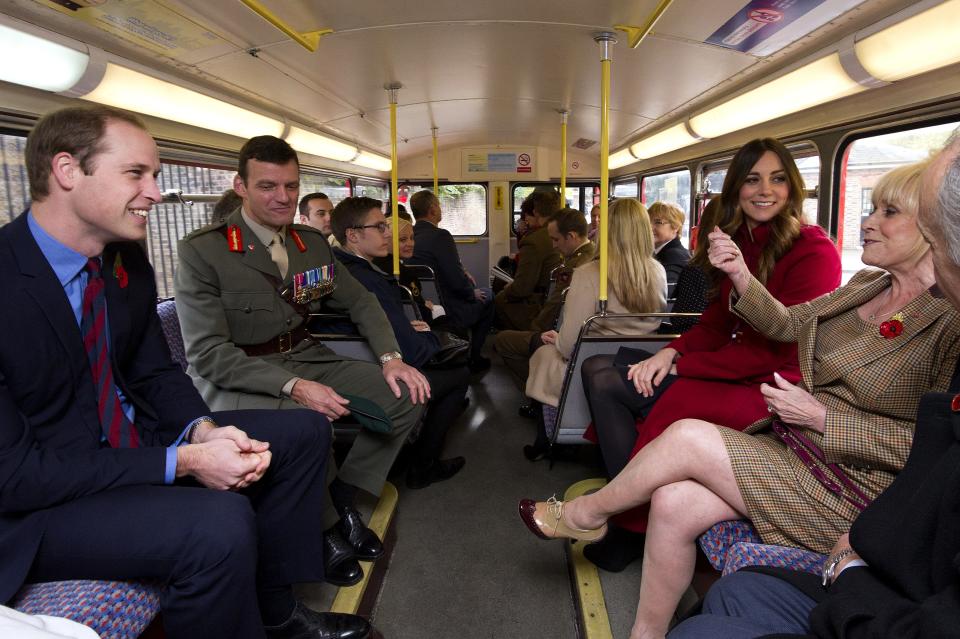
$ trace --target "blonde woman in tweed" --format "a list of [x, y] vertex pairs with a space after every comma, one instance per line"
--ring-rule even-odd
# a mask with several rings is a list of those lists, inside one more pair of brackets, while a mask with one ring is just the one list
[[[681, 419], [639, 453], [618, 476], [600, 491], [567, 503], [521, 501], [521, 516], [536, 535], [596, 540], [604, 535], [608, 517], [649, 501], [651, 505], [639, 605], [631, 638], [663, 637], [674, 610], [693, 573], [696, 537], [719, 521], [749, 517], [766, 543], [804, 547], [825, 554], [858, 514], [857, 493], [871, 499], [887, 487], [904, 464], [911, 444], [916, 408], [923, 392], [947, 389], [960, 349], [960, 317], [947, 301], [935, 294], [933, 266], [929, 248], [917, 228], [919, 177], [923, 164], [897, 169], [882, 177], [874, 191], [875, 210], [864, 223], [864, 263], [884, 270], [863, 270], [838, 291], [788, 309], [772, 298], [748, 272], [735, 244], [719, 230], [711, 234], [710, 261], [732, 279], [731, 309], [768, 337], [782, 341], [797, 341], [803, 382], [796, 386], [783, 381], [761, 388], [772, 415], [739, 432], [699, 420]], [[813, 472], [769, 429], [774, 417], [791, 426], [823, 450], [827, 462], [838, 464], [856, 490], [844, 487], [840, 496], [826, 489], [815, 474], [834, 479], [826, 467], [812, 458]]]

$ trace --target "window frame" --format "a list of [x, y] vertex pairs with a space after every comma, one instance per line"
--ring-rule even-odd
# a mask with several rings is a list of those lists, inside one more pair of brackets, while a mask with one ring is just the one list
[[[519, 213], [519, 209], [514, 209], [515, 195], [516, 189], [529, 187], [534, 188], [545, 185], [554, 186], [559, 190], [560, 184], [559, 180], [555, 181], [518, 181], [509, 183], [509, 196], [511, 204], [510, 217], [510, 236], [515, 238], [516, 217]], [[599, 180], [579, 179], [577, 180], [569, 180], [565, 183], [566, 188], [577, 188], [592, 187], [599, 192], [601, 185]], [[587, 208], [585, 191], [581, 191], [580, 201], [581, 211], [589, 222], [590, 209], [595, 205], [591, 202]]]

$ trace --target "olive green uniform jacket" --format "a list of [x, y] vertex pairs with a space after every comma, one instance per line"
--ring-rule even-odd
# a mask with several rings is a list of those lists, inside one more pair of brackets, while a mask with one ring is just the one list
[[495, 301], [497, 320], [500, 327], [505, 329], [530, 330], [532, 322], [542, 309], [549, 286], [551, 272], [563, 262], [560, 253], [553, 247], [546, 228], [542, 227], [525, 235], [520, 241], [518, 267], [513, 281], [497, 294]]

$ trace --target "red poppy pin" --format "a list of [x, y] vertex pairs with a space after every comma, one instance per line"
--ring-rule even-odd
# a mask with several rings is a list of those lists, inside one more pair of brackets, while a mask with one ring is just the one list
[[879, 329], [880, 335], [886, 339], [892, 339], [897, 337], [902, 334], [904, 327], [903, 321], [904, 317], [903, 313], [897, 313], [888, 320], [881, 323]]
[[118, 252], [115, 257], [113, 268], [113, 276], [117, 280], [120, 287], [122, 290], [128, 286], [128, 275], [122, 264], [122, 258]]

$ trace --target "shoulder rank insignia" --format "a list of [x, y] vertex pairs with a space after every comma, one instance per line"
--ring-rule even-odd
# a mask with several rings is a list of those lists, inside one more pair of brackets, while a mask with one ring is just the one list
[[241, 228], [237, 225], [232, 225], [228, 227], [227, 234], [228, 247], [231, 252], [244, 252]]
[[334, 278], [336, 262], [311, 269], [300, 273], [296, 273], [293, 277], [293, 300], [299, 304], [306, 304], [319, 299], [323, 296], [332, 293], [336, 286]]
[[303, 253], [307, 251], [307, 247], [295, 229], [289, 229], [289, 233], [291, 237], [294, 241], [299, 251]]

